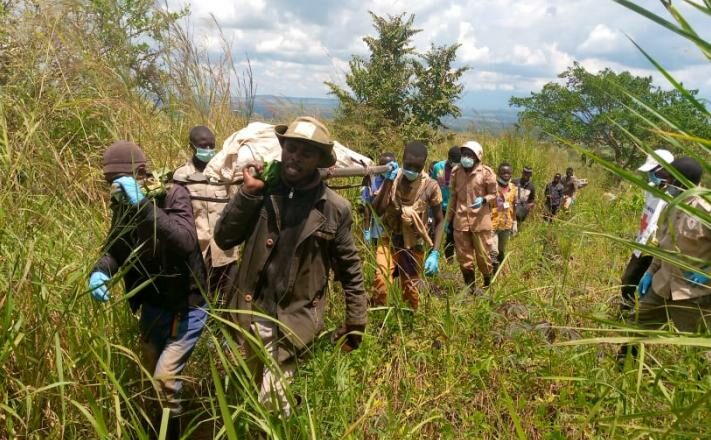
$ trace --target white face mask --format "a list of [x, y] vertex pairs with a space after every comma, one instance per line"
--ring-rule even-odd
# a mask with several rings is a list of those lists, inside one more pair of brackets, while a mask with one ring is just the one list
[[471, 168], [474, 166], [475, 162], [473, 158], [469, 157], [462, 157], [460, 162], [461, 166], [467, 169]]

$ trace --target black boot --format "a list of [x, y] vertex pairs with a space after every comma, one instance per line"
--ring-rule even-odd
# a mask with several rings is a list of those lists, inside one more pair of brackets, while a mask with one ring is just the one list
[[475, 280], [475, 274], [474, 270], [467, 269], [460, 267], [463, 277], [465, 284], [469, 289], [470, 293], [474, 295], [480, 295], [484, 292], [482, 290], [477, 288]]
[[484, 275], [483, 279], [484, 281], [484, 288], [488, 288], [490, 286], [492, 277], [491, 275]]
[[474, 285], [475, 285], [475, 273], [473, 270], [467, 269], [460, 267], [464, 282], [466, 286], [470, 287]]
[[182, 434], [182, 430], [181, 421], [179, 417], [170, 417], [168, 422], [166, 440], [179, 440]]

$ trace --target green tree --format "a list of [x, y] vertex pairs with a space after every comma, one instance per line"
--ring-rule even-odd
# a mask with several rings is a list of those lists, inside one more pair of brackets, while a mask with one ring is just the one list
[[[519, 122], [535, 127], [540, 130], [542, 136], [555, 139], [560, 138], [577, 143], [611, 160], [626, 169], [641, 160], [645, 154], [640, 145], [649, 145], [654, 148], [668, 145], [651, 131], [643, 119], [651, 116], [643, 105], [651, 107], [672, 121], [683, 121], [686, 127], [698, 136], [709, 136], [711, 132], [706, 118], [677, 90], [665, 90], [653, 85], [652, 78], [635, 76], [626, 71], [617, 73], [608, 68], [596, 74], [590, 73], [577, 62], [558, 76], [563, 82], [551, 82], [545, 85], [539, 93], [533, 93], [528, 97], [510, 99], [510, 105], [524, 109], [519, 114]], [[691, 91], [691, 95], [696, 95], [697, 91]]]
[[382, 17], [370, 12], [377, 36], [367, 36], [363, 39], [370, 53], [369, 57], [353, 56], [349, 63], [350, 70], [345, 79], [347, 90], [331, 82], [325, 82], [340, 103], [335, 129], [343, 136], [365, 135], [367, 147], [376, 152], [385, 139], [392, 141], [401, 137], [429, 139], [436, 135], [436, 130], [443, 127], [442, 119], [447, 116], [459, 116], [461, 112], [456, 103], [463, 89], [459, 81], [467, 67], [454, 67], [458, 45], [433, 46], [425, 53], [417, 53], [412, 45], [412, 37], [421, 30], [414, 27], [414, 15], [401, 14], [396, 16]]

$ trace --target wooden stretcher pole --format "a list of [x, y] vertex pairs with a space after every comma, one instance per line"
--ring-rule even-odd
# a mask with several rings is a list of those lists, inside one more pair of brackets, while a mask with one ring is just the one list
[[[362, 177], [372, 175], [380, 174], [388, 171], [388, 165], [379, 165], [381, 166], [359, 167], [337, 168], [321, 168], [319, 171], [323, 179], [327, 179], [347, 177]], [[241, 171], [240, 173], [235, 173], [235, 179], [229, 184], [241, 184], [243, 180]]]

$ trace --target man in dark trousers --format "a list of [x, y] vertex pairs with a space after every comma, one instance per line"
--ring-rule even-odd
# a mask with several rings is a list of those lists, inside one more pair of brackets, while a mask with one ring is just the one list
[[[216, 227], [215, 241], [223, 250], [242, 244], [240, 265], [229, 308], [235, 310], [231, 317], [243, 330], [235, 335], [241, 343], [254, 378], [260, 401], [288, 416], [292, 404], [285, 393], [286, 384], [297, 368], [296, 358], [313, 342], [322, 329], [330, 270], [334, 270], [343, 287], [346, 312], [345, 325], [334, 332], [335, 339], [346, 336], [343, 348], [347, 351], [358, 347], [367, 320], [367, 298], [363, 282], [361, 262], [351, 233], [352, 217], [350, 204], [323, 183], [318, 169], [332, 167], [336, 161], [331, 138], [325, 126], [314, 118], [300, 116], [288, 126], [280, 125], [274, 129], [282, 147], [281, 163], [271, 163], [263, 172], [263, 164], [253, 163], [244, 168], [244, 182], [236, 196], [230, 201]], [[245, 336], [246, 332], [261, 340], [275, 362], [265, 363]], [[264, 174], [260, 179], [251, 168]]]
[[561, 180], [561, 174], [557, 173], [554, 177], [553, 181], [547, 184], [545, 190], [545, 205], [544, 220], [550, 223], [558, 212], [563, 198], [564, 186]]
[[205, 273], [196, 234], [189, 194], [183, 186], [173, 185], [164, 192], [151, 197], [146, 196], [144, 182], [147, 176], [146, 158], [138, 145], [125, 141], [117, 141], [104, 152], [103, 169], [106, 181], [112, 184], [112, 223], [102, 256], [92, 271], [89, 284], [93, 298], [103, 303], [110, 300], [109, 285], [115, 283], [118, 274], [123, 274], [126, 292], [136, 292], [128, 301], [134, 313], [140, 309], [141, 350], [143, 366], [153, 374], [166, 407], [170, 409], [170, 436], [177, 436], [179, 432], [177, 417], [181, 411], [179, 398], [182, 382], [179, 377], [203, 330], [207, 316], [202, 295]]

